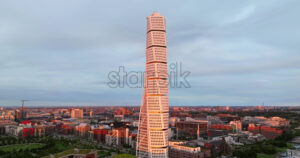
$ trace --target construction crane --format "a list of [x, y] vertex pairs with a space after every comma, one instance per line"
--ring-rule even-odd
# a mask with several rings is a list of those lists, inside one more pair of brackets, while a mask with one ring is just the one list
[[21, 119], [24, 120], [24, 104], [26, 101], [30, 101], [28, 100], [20, 100], [22, 104], [21, 115]]

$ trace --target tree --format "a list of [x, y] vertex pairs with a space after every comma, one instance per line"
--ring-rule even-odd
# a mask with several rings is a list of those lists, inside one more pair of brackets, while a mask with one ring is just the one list
[[272, 145], [262, 145], [261, 148], [262, 146], [262, 151], [267, 154], [275, 154], [276, 152], [275, 146], [274, 148]]

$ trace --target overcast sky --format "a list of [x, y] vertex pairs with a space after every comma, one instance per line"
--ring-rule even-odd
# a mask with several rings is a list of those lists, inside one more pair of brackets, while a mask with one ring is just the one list
[[143, 71], [145, 67], [145, 47], [146, 17], [156, 10], [167, 18], [168, 63], [182, 64], [182, 70], [191, 72], [187, 79], [192, 88], [170, 88], [170, 105], [261, 105], [264, 101], [265, 105], [300, 105], [300, 10], [300, 0], [274, 0], [270, 1], [254, 0], [228, 0], [224, 1], [210, 0], [169, 1], [165, 0], [146, 1], [136, 0], [103, 1], [93, 0], [46, 0], [42, 1], [36, 0], [17, 1], [9, 0], [1, 0], [0, 5], [0, 106], [5, 105], [15, 106], [20, 104], [20, 99], [29, 99], [28, 105], [137, 105], [141, 104], [142, 88], [111, 88], [107, 86], [109, 72], [118, 70], [120, 66], [124, 66], [126, 71]]

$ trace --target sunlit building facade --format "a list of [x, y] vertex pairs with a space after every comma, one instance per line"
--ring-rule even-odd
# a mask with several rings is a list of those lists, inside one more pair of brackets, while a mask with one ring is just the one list
[[72, 109], [71, 112], [71, 118], [83, 118], [83, 110], [81, 109]]
[[166, 39], [166, 25], [165, 18], [158, 13], [154, 12], [151, 16], [147, 17], [147, 27], [146, 50], [146, 66], [143, 95], [142, 106], [141, 104], [139, 123], [140, 121], [137, 142], [137, 157], [144, 158], [164, 158], [168, 157], [168, 132], [169, 114], [168, 91], [168, 75], [167, 62]]

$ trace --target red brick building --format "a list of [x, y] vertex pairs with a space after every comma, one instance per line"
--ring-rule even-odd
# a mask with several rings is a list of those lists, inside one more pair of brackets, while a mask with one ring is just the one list
[[227, 143], [223, 140], [215, 140], [213, 141], [212, 141], [204, 143], [204, 147], [207, 149], [210, 149], [211, 153], [212, 158], [213, 157], [217, 157], [216, 156], [220, 154], [218, 153], [229, 153], [229, 147]]
[[32, 128], [25, 128], [24, 127], [23, 131], [22, 135], [23, 133], [23, 138], [33, 137], [34, 133], [34, 129]]
[[90, 125], [86, 123], [80, 123], [79, 125], [75, 127], [75, 135], [79, 136], [84, 138], [88, 136], [88, 132], [90, 131]]
[[254, 124], [249, 124], [248, 127], [248, 131], [254, 134], [256, 134], [260, 133], [260, 127]]
[[25, 120], [20, 123], [26, 125], [28, 124], [32, 124], [32, 122], [33, 121]]
[[273, 139], [281, 135], [283, 132], [282, 130], [266, 126], [261, 126], [260, 131], [261, 129], [261, 134], [267, 138], [268, 139]]
[[262, 135], [268, 139], [273, 139], [281, 135], [282, 135], [283, 131], [283, 130], [272, 127], [267, 126], [263, 126], [251, 124], [249, 124], [248, 129], [248, 131], [254, 134], [258, 134], [258, 133]]
[[74, 132], [74, 127], [70, 125], [62, 125], [60, 129], [59, 130], [60, 133], [68, 135], [69, 134], [73, 134]]
[[105, 137], [108, 133], [108, 130], [104, 129], [94, 129], [93, 132], [94, 136], [94, 140], [97, 140], [95, 141], [105, 143]]
[[218, 130], [222, 130], [231, 131], [232, 129], [231, 125], [217, 124], [213, 124], [215, 125], [210, 125], [210, 129]]
[[196, 122], [186, 121], [182, 121], [180, 122], [176, 122], [176, 128], [179, 135], [187, 135], [197, 137], [198, 130], [199, 128], [199, 132], [200, 136], [202, 134], [206, 134], [207, 132], [207, 122]]

